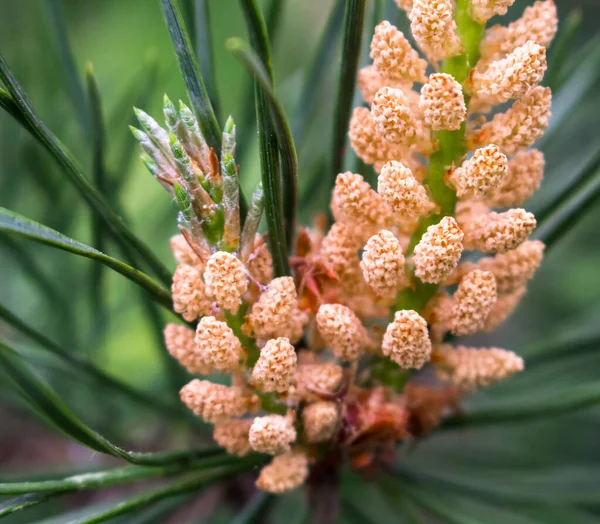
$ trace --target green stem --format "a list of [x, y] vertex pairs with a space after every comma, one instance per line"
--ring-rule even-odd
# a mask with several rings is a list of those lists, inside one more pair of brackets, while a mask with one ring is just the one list
[[[429, 226], [439, 223], [444, 216], [454, 216], [457, 198], [455, 191], [446, 185], [446, 174], [451, 167], [459, 163], [466, 153], [465, 139], [466, 123], [457, 131], [440, 131], [436, 133], [438, 149], [431, 155], [427, 174], [424, 182], [429, 188], [433, 199], [438, 207], [436, 214], [421, 219], [417, 229], [411, 238], [407, 252], [407, 256], [411, 255]], [[485, 26], [477, 23], [471, 18], [469, 12], [470, 0], [457, 0], [455, 14], [458, 32], [465, 50], [461, 55], [445, 60], [440, 71], [450, 74], [459, 82], [464, 83], [468, 78], [471, 70], [479, 60], [479, 48]], [[398, 295], [395, 310], [410, 309], [421, 311], [435, 294], [439, 286], [434, 284], [426, 284], [413, 277], [413, 286], [403, 291]], [[465, 103], [468, 104], [469, 96], [465, 91]]]

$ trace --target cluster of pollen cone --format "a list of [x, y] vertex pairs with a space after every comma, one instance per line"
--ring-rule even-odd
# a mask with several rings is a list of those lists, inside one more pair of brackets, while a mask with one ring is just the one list
[[[180, 204], [180, 233], [170, 243], [177, 263], [172, 286], [174, 308], [189, 324], [167, 324], [164, 336], [169, 353], [197, 377], [181, 389], [181, 399], [190, 410], [214, 427], [214, 441], [235, 456], [256, 452], [273, 456], [258, 476], [257, 487], [277, 494], [303, 485], [312, 466], [348, 459], [355, 468], [372, 468], [385, 459], [399, 441], [425, 435], [455, 410], [462, 395], [506, 378], [525, 367], [521, 358], [509, 350], [449, 344], [448, 338], [492, 331], [515, 310], [542, 259], [544, 244], [529, 238], [536, 225], [535, 217], [522, 207], [540, 185], [544, 168], [544, 154], [530, 147], [543, 135], [550, 114], [551, 90], [539, 85], [546, 68], [546, 51], [557, 29], [556, 9], [552, 0], [538, 1], [508, 27], [494, 26], [484, 31], [477, 60], [462, 79], [443, 72], [442, 64], [466, 53], [456, 22], [453, 0], [397, 0], [399, 7], [407, 11], [416, 48], [391, 24], [384, 20], [375, 29], [371, 45], [372, 64], [359, 71], [358, 84], [366, 105], [354, 109], [349, 130], [349, 141], [357, 156], [378, 173], [377, 188], [350, 171], [338, 175], [331, 199], [332, 224], [319, 215], [310, 228], [299, 229], [290, 259], [291, 275], [275, 278], [266, 235], [256, 233], [262, 212], [262, 190], [258, 186], [243, 226], [240, 220], [234, 124], [226, 123], [220, 159], [206, 144], [190, 109], [164, 101], [168, 133], [142, 111], [137, 112], [144, 130], [134, 130], [145, 152], [145, 164]], [[505, 12], [515, 0], [472, 0], [469, 15], [477, 25]]]

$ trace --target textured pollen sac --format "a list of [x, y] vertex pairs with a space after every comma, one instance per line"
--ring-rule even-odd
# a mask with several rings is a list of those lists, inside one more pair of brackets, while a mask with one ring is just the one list
[[248, 280], [244, 266], [240, 260], [230, 253], [220, 251], [213, 254], [207, 263], [204, 275], [207, 295], [213, 297], [220, 308], [236, 313], [241, 303], [242, 295], [248, 290]]
[[503, 152], [510, 156], [514, 155], [519, 150], [525, 149], [533, 144], [542, 137], [548, 125], [552, 97], [550, 88], [538, 86], [520, 100], [516, 101], [507, 112], [495, 114], [491, 121], [486, 123], [469, 138], [469, 142], [479, 146], [490, 142], [499, 146]]
[[413, 49], [403, 33], [387, 21], [382, 21], [376, 28], [371, 43], [370, 56], [377, 71], [387, 78], [402, 82], [412, 81], [423, 82], [425, 78], [425, 71], [427, 67], [427, 62], [419, 57], [418, 53]]
[[444, 73], [433, 73], [429, 78], [427, 83], [423, 85], [420, 95], [419, 106], [425, 121], [433, 130], [458, 130], [466, 119], [467, 115], [467, 110], [461, 85], [451, 75]]
[[384, 230], [371, 237], [364, 248], [362, 259], [360, 264], [365, 280], [377, 295], [385, 297], [394, 296], [402, 285], [406, 285], [405, 268], [405, 261], [399, 241], [390, 231]]
[[173, 276], [172, 290], [174, 311], [182, 315], [185, 320], [192, 321], [198, 317], [207, 314], [210, 310], [211, 304], [207, 296], [202, 276], [201, 270], [196, 267], [187, 265], [178, 265]]
[[253, 306], [250, 315], [250, 320], [254, 333], [260, 338], [267, 338], [281, 336], [285, 335], [290, 324], [297, 304], [297, 293], [293, 278], [289, 277], [280, 277], [271, 281], [268, 288], [263, 292]]
[[247, 400], [244, 396], [242, 390], [238, 387], [230, 387], [214, 383], [204, 380], [195, 379], [182, 388], [180, 392], [180, 396], [183, 403], [198, 416], [207, 422], [212, 423], [218, 423], [229, 419], [233, 417], [240, 417], [247, 411]]
[[529, 40], [524, 45], [517, 48], [504, 58], [493, 62], [482, 72], [476, 70], [472, 76], [473, 89], [478, 95], [490, 103], [499, 104], [523, 97], [541, 82], [547, 66], [545, 48]]
[[201, 260], [191, 247], [182, 233], [171, 237], [170, 242], [170, 247], [177, 264], [182, 264], [202, 268], [203, 264]]
[[494, 383], [499, 382], [524, 369], [524, 362], [522, 358], [510, 351], [497, 348], [476, 348], [461, 346], [454, 347], [445, 344], [435, 348], [435, 361], [438, 366], [438, 373], [443, 379], [451, 382], [464, 391], [472, 391], [478, 388], [490, 386]]
[[521, 244], [526, 241], [536, 226], [536, 221], [534, 215], [520, 208], [515, 208], [501, 213], [491, 212], [474, 218], [465, 231], [464, 243], [465, 249], [478, 250], [488, 253], [501, 253], [515, 249]]
[[472, 17], [478, 24], [484, 24], [491, 18], [497, 15], [503, 15], [507, 13], [509, 7], [513, 5], [515, 0], [472, 0], [470, 11]]
[[291, 418], [286, 416], [272, 414], [255, 418], [249, 430], [249, 442], [252, 449], [258, 452], [273, 455], [279, 455], [290, 450], [290, 444], [296, 440], [296, 433]]
[[419, 369], [430, 359], [431, 353], [431, 344], [425, 319], [413, 310], [400, 310], [395, 313], [394, 320], [388, 326], [384, 335], [382, 345], [382, 352], [403, 368], [414, 368]]
[[343, 379], [343, 370], [341, 366], [330, 363], [325, 363], [321, 364], [300, 364], [297, 369], [297, 375], [296, 392], [299, 397], [307, 401], [312, 401], [318, 399], [318, 393], [335, 393], [339, 388]]
[[408, 13], [409, 13], [413, 6], [413, 0], [395, 0], [396, 3], [399, 8], [404, 10]]
[[256, 486], [263, 491], [274, 494], [280, 494], [290, 491], [299, 487], [305, 482], [308, 475], [308, 460], [305, 454], [295, 451], [290, 451], [288, 453], [274, 457], [271, 463], [263, 467], [256, 482]]
[[226, 450], [231, 455], [242, 457], [248, 454], [251, 450], [249, 439], [249, 432], [252, 421], [250, 420], [233, 419], [216, 424], [213, 431], [213, 438], [218, 445]]
[[451, 297], [446, 291], [442, 289], [436, 293], [432, 299], [427, 304], [423, 312], [423, 316], [430, 327], [430, 337], [433, 343], [441, 343], [445, 335], [451, 328], [454, 303]]
[[428, 213], [435, 207], [429, 198], [425, 189], [417, 180], [410, 169], [400, 162], [393, 160], [384, 164], [378, 177], [378, 192], [381, 197], [390, 207], [395, 216], [406, 220], [415, 219]]
[[257, 281], [264, 285], [268, 284], [273, 278], [274, 273], [272, 257], [267, 245], [260, 235], [257, 234], [254, 243], [252, 250], [246, 261], [247, 268], [251, 276]]
[[545, 162], [543, 153], [535, 149], [519, 152], [508, 162], [508, 171], [507, 175], [497, 187], [488, 192], [485, 198], [485, 203], [491, 207], [503, 207], [522, 206], [539, 188], [544, 174]]
[[351, 147], [359, 158], [369, 165], [387, 158], [388, 143], [384, 141], [382, 136], [377, 132], [375, 123], [372, 117], [371, 112], [368, 108], [362, 106], [354, 108], [350, 121], [348, 134]]
[[337, 176], [332, 198], [332, 211], [335, 219], [352, 227], [357, 236], [367, 238], [380, 229], [378, 225], [385, 220], [390, 211], [388, 207], [379, 196], [364, 179], [361, 175], [345, 172]]
[[497, 299], [485, 321], [483, 328], [483, 332], [491, 332], [504, 323], [515, 310], [518, 306], [522, 298], [526, 292], [526, 288], [523, 286], [507, 294], [499, 295]]
[[462, 278], [453, 297], [454, 302], [452, 324], [452, 332], [459, 336], [471, 334], [475, 333], [481, 330], [497, 299], [497, 291], [495, 279], [491, 272], [475, 270], [469, 273]]
[[372, 102], [371, 114], [377, 130], [385, 140], [396, 144], [409, 145], [415, 140], [417, 123], [408, 105], [408, 101], [402, 90], [386, 86], [378, 90]]
[[523, 45], [528, 41], [532, 41], [548, 49], [558, 29], [558, 20], [556, 6], [553, 0], [536, 1], [534, 5], [526, 8], [521, 18], [511, 23], [507, 26], [496, 25], [487, 30], [481, 43], [481, 54], [484, 60], [495, 60], [508, 54], [518, 47]]
[[402, 89], [402, 91], [409, 91], [412, 87], [412, 81], [408, 81], [401, 82], [387, 78], [377, 71], [376, 66], [371, 65], [360, 69], [358, 73], [357, 85], [365, 102], [371, 104], [378, 90], [385, 86]]
[[461, 53], [462, 45], [457, 33], [457, 27], [454, 17], [452, 0], [414, 0], [409, 16], [411, 23], [411, 31], [418, 45], [429, 58], [434, 61], [455, 56]]
[[205, 316], [199, 322], [196, 330], [195, 341], [196, 346], [200, 355], [203, 360], [215, 369], [222, 372], [232, 372], [240, 369], [244, 356], [240, 341], [234, 334], [231, 328], [224, 322], [218, 320], [212, 316]]
[[185, 326], [173, 323], [170, 323], [165, 326], [164, 333], [165, 344], [170, 355], [177, 359], [190, 373], [202, 375], [210, 375], [212, 372], [212, 368], [202, 357], [201, 353], [194, 342], [195, 334], [193, 330]]
[[367, 334], [365, 329], [358, 318], [350, 308], [340, 304], [324, 304], [319, 307], [316, 317], [317, 326], [320, 334], [331, 349], [336, 357], [345, 361], [354, 361], [359, 358], [361, 349], [367, 342]]
[[476, 267], [483, 270], [492, 272], [496, 278], [497, 288], [499, 293], [510, 293], [524, 286], [533, 276], [541, 264], [542, 259], [545, 246], [541, 241], [536, 240], [525, 242], [513, 250], [491, 257], [482, 258], [477, 262]]
[[360, 247], [360, 242], [356, 237], [350, 227], [340, 222], [335, 222], [330, 229], [324, 238], [321, 245], [321, 254], [326, 262], [340, 278], [352, 275], [357, 272], [359, 265], [358, 250]]
[[477, 198], [485, 196], [488, 192], [499, 185], [507, 175], [508, 169], [508, 159], [500, 150], [498, 146], [492, 144], [485, 147], [477, 149], [471, 158], [463, 163], [463, 165], [455, 170], [451, 178], [452, 182], [455, 185], [458, 198]]
[[453, 217], [446, 216], [439, 223], [428, 227], [425, 233], [415, 248], [412, 259], [415, 269], [415, 275], [424, 283], [439, 283], [456, 268], [463, 250], [463, 233]]
[[297, 359], [294, 346], [290, 344], [289, 339], [284, 337], [269, 340], [260, 352], [260, 356], [253, 369], [252, 376], [252, 382], [265, 392], [286, 392], [295, 380], [295, 376], [297, 367]]
[[302, 411], [303, 428], [308, 441], [312, 443], [324, 442], [331, 439], [334, 435], [338, 424], [339, 414], [337, 404], [331, 401], [320, 401], [309, 405]]

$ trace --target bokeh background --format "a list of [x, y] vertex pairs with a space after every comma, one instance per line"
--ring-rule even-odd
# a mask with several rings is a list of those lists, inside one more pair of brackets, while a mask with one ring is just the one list
[[[175, 267], [168, 250], [168, 238], [176, 232], [175, 205], [141, 165], [127, 125], [133, 124], [132, 106], [136, 105], [160, 119], [163, 92], [172, 99], [187, 98], [157, 0], [0, 0], [0, 50], [27, 92], [44, 121], [80, 160], [86, 173], [91, 173], [92, 151], [88, 127], [88, 103], [82, 91], [86, 64], [91, 63], [99, 84], [106, 129], [107, 195], [132, 227], [170, 267]], [[62, 346], [86, 355], [119, 378], [163, 398], [174, 395], [159, 329], [168, 317], [150, 309], [134, 285], [117, 275], [92, 268], [92, 262], [0, 233], [0, 303]], [[485, 338], [485, 344], [504, 346], [526, 355], [548, 344], [567, 348], [572, 341], [587, 338], [598, 340], [600, 332], [600, 205], [595, 205], [552, 250], [515, 315], [499, 332]], [[541, 146], [546, 155], [547, 173], [541, 190], [527, 207], [535, 212], [567, 186], [573, 174], [599, 160], [600, 52], [590, 43], [599, 32], [600, 2], [593, 0], [557, 0], [560, 19], [582, 17], [579, 29], [564, 62], [585, 62], [586, 68], [562, 77], [553, 108], [555, 117]], [[49, 155], [5, 113], [0, 113], [0, 204], [85, 243], [95, 244], [90, 212]], [[0, 321], [1, 336], [14, 341], [36, 364], [36, 368], [90, 425], [123, 444], [152, 449], [163, 444], [184, 446], [204, 438], [170, 427], [135, 406], [98, 393], [93, 386], [45, 355]], [[29, 413], [0, 377], [0, 479], [80, 470], [111, 462], [66, 440]], [[233, 114], [242, 146], [240, 163], [243, 185], [249, 192], [259, 179], [250, 79], [223, 45], [228, 36], [247, 36], [236, 0], [213, 0], [210, 5], [220, 119]], [[293, 123], [304, 114], [298, 98], [333, 2], [329, 0], [292, 1], [274, 0], [282, 4], [281, 21], [273, 42], [276, 89]], [[556, 463], [569, 462], [573, 489], [584, 483], [578, 466], [600, 465], [597, 439], [600, 428], [600, 413], [585, 412], [552, 424], [540, 423], [520, 436], [513, 428], [492, 436], [481, 432], [478, 438], [489, 440], [520, 439], [531, 447], [530, 464], [545, 463], [541, 452], [557, 453]], [[303, 223], [308, 224], [314, 211], [323, 208], [330, 195], [315, 180], [324, 169], [333, 115], [336, 66], [328, 76], [299, 147]], [[599, 379], [600, 348], [533, 374], [527, 381], [515, 383], [511, 394], [528, 395], [532, 387], [542, 390]], [[115, 495], [114, 489], [99, 493], [72, 497], [10, 522], [38, 522], [60, 508], [102, 503]], [[208, 491], [197, 508], [217, 522], [226, 522], [230, 511], [216, 494]], [[72, 70], [63, 53], [64, 37], [56, 29], [61, 17], [66, 26], [76, 68]], [[406, 17], [388, 1], [383, 9], [399, 27], [406, 27]], [[494, 19], [497, 24], [519, 16], [529, 1], [517, 0], [507, 17]], [[526, 467], [522, 476], [529, 485], [553, 479], [532, 474]], [[576, 440], [578, 452], [559, 446], [564, 439]], [[187, 522], [193, 507], [170, 521]], [[121, 257], [114, 244], [103, 245], [104, 251]], [[441, 449], [457, 445], [455, 436], [440, 444]], [[501, 387], [488, 395], [502, 395]]]

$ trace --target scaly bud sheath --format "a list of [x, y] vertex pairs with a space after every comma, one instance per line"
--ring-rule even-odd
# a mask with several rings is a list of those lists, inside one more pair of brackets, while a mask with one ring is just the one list
[[187, 222], [191, 222], [193, 215], [192, 203], [187, 192], [179, 183], [175, 182], [173, 186], [175, 196], [179, 207], [183, 216]]
[[130, 125], [129, 127], [134, 137], [138, 142], [143, 150], [150, 158], [154, 162], [158, 169], [156, 173], [151, 171], [155, 177], [158, 174], [166, 180], [172, 182], [180, 178], [176, 170], [170, 154], [167, 157], [163, 152], [150, 138], [146, 133]]
[[199, 152], [199, 163], [202, 171], [207, 174], [211, 172], [210, 155], [210, 150], [203, 136], [195, 116], [191, 110], [180, 100], [179, 103], [179, 114], [190, 136], [193, 145]]
[[241, 236], [241, 258], [245, 261], [252, 250], [255, 241], [255, 237], [264, 211], [264, 194], [262, 182], [259, 182], [256, 187], [252, 195], [252, 199], [248, 211]]
[[[175, 106], [165, 93], [163, 103], [163, 113], [167, 127], [171, 133], [175, 135], [193, 162], [198, 166], [195, 170], [201, 171], [199, 167], [201, 161], [199, 150], [193, 142], [190, 132], [189, 132]], [[200, 173], [199, 179], [202, 180], [205, 178], [203, 173]], [[204, 189], [209, 189], [206, 185]]]
[[143, 111], [134, 107], [134, 112], [140, 124], [149, 137], [162, 152], [169, 161], [171, 161], [170, 150], [170, 142], [168, 133], [151, 117]]
[[221, 216], [209, 194], [200, 183], [194, 170], [189, 157], [175, 135], [171, 134], [171, 149], [180, 173], [183, 177], [194, 214], [202, 224], [204, 234], [211, 245], [217, 244], [222, 234]]
[[[235, 161], [231, 153], [227, 152], [224, 146], [221, 164], [221, 175], [223, 195], [222, 196], [222, 202], [225, 218], [223, 241], [223, 247], [234, 252], [237, 248], [239, 243], [240, 231], [239, 187], [239, 180]], [[225, 139], [223, 143], [225, 146]]]

